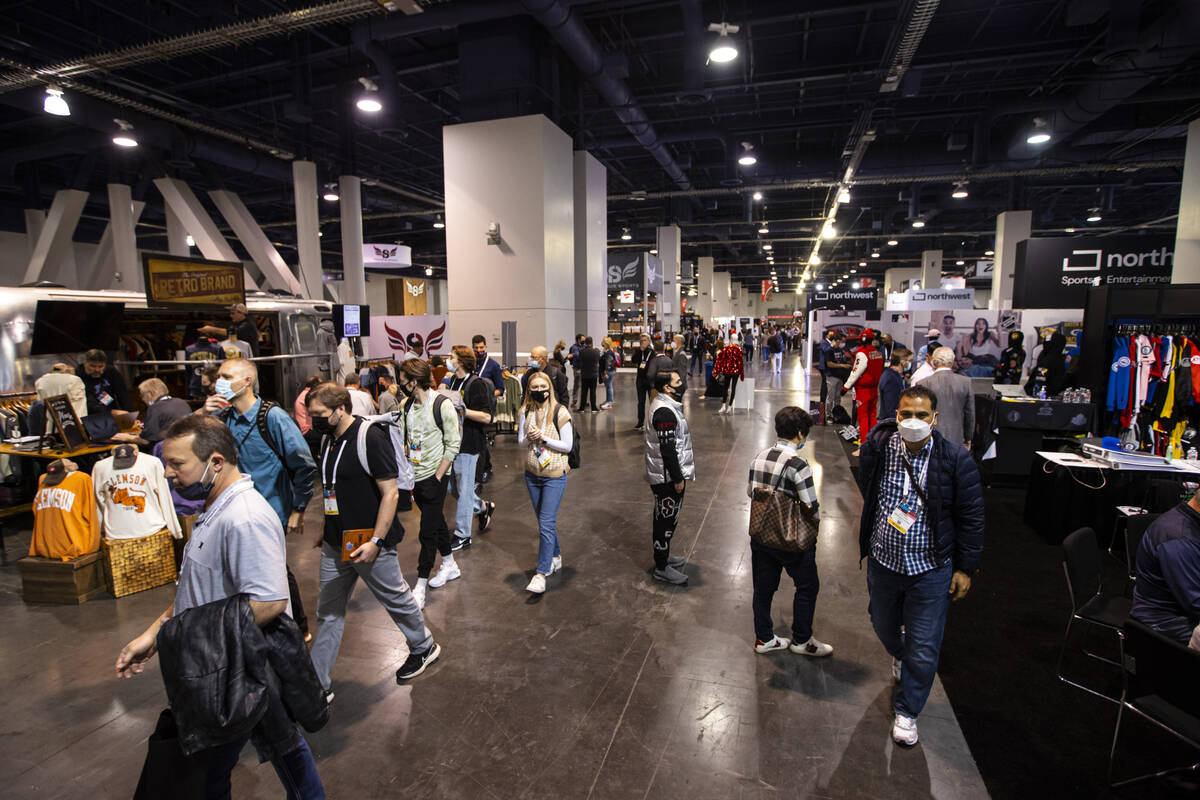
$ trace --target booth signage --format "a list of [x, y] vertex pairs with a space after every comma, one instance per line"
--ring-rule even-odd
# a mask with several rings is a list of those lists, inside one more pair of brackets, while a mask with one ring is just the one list
[[644, 255], [624, 253], [610, 255], [607, 273], [607, 282], [609, 290], [618, 292], [628, 290], [640, 292], [644, 287]]
[[88, 444], [89, 440], [85, 430], [76, 414], [69, 397], [65, 394], [48, 397], [45, 402], [48, 417], [57, 433], [62, 437], [67, 450], [75, 450]]
[[1170, 284], [1173, 263], [1174, 237], [1158, 235], [1073, 238], [1033, 238], [1017, 243], [1013, 306], [1024, 308], [1083, 308], [1089, 287], [1107, 285], [1128, 286]]
[[411, 267], [411, 248], [407, 246], [393, 243], [387, 244], [379, 244], [367, 243], [362, 246], [364, 267], [377, 270], [398, 269]]
[[663, 283], [664, 277], [663, 272], [662, 261], [658, 256], [648, 255], [645, 257], [646, 265], [645, 276], [646, 274], [645, 292], [659, 295], [663, 295]]
[[773, 289], [774, 285], [772, 281], [768, 279], [763, 279], [761, 282], [761, 294], [760, 294], [762, 302], [767, 302], [770, 295]]
[[871, 310], [878, 308], [877, 288], [854, 290], [824, 290], [811, 292], [808, 296], [808, 310], [841, 308], [848, 309]]
[[908, 291], [908, 310], [973, 308], [975, 289], [956, 289], [942, 288], [934, 290], [917, 289]]
[[966, 264], [964, 271], [964, 278], [970, 282], [991, 282], [994, 270], [994, 260], [978, 260]]
[[151, 305], [227, 306], [245, 302], [244, 267], [240, 262], [228, 262], [146, 253], [143, 258], [147, 303]]
[[634, 289], [620, 291], [618, 294], [618, 302], [624, 304], [632, 304], [636, 302]]
[[409, 358], [427, 359], [432, 355], [446, 355], [450, 350], [446, 343], [447, 317], [443, 315], [426, 315], [422, 316], [385, 316], [371, 317], [371, 333], [367, 342], [367, 358], [393, 358], [399, 362]]

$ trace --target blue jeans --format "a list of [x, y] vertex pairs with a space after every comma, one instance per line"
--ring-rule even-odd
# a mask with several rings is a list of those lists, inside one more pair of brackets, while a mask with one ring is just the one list
[[565, 491], [567, 479], [565, 475], [555, 478], [536, 476], [526, 471], [525, 479], [535, 513], [538, 519], [539, 535], [539, 544], [537, 573], [549, 576], [552, 564], [552, 558], [561, 554], [556, 525], [558, 509]]
[[703, 372], [704, 366], [703, 353], [698, 349], [693, 352], [689, 362], [689, 376], [695, 371]]
[[[272, 764], [285, 790], [287, 800], [324, 800], [326, 796], [310, 749], [305, 740], [301, 737], [299, 746], [291, 752], [272, 760]], [[250, 737], [246, 737], [230, 743], [202, 751], [205, 762], [205, 800], [227, 800], [231, 797], [230, 774], [238, 762], [240, 753]]]
[[992, 377], [995, 371], [994, 367], [979, 365], [974, 365], [962, 371], [962, 374], [974, 378], [985, 378]]
[[456, 510], [454, 535], [462, 539], [469, 539], [472, 533], [473, 515], [481, 513], [484, 509], [483, 502], [475, 493], [475, 478], [480, 454], [468, 454], [460, 452], [455, 458], [453, 467], [454, 481], [451, 485], [452, 491], [458, 501]]
[[615, 371], [605, 373], [604, 379], [606, 392], [606, 404], [612, 404], [614, 400], [613, 380]]
[[923, 710], [936, 675], [949, 601], [949, 589], [953, 570], [950, 564], [918, 575], [904, 575], [885, 568], [872, 558], [868, 558], [867, 573], [870, 618], [878, 638], [890, 655], [902, 661], [901, 680], [894, 701], [895, 712], [914, 718]]

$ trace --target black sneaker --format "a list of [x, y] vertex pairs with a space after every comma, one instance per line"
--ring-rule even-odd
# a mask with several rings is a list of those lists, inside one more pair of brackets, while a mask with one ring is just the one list
[[454, 536], [454, 541], [451, 548], [452, 552], [457, 552], [472, 547], [472, 541], [471, 537], [461, 538], [463, 537]]
[[495, 509], [495, 503], [491, 501], [486, 501], [484, 510], [477, 515], [479, 520], [479, 528], [480, 532], [486, 531], [490, 525]]
[[403, 665], [396, 672], [396, 678], [397, 682], [408, 680], [421, 674], [431, 664], [439, 658], [441, 650], [440, 646], [436, 643], [423, 653], [411, 653]]

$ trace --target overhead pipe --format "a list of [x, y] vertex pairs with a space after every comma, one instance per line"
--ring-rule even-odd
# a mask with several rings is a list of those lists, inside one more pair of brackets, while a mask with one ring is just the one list
[[647, 150], [682, 191], [689, 191], [693, 188], [690, 180], [661, 141], [651, 122], [623, 80], [615, 77], [605, 69], [604, 53], [580, 17], [572, 14], [570, 4], [559, 0], [521, 0], [525, 9], [546, 28], [575, 64], [630, 132]]
[[711, 99], [711, 92], [704, 89], [704, 48], [707, 29], [705, 25], [701, 0], [682, 0], [681, 7], [683, 18], [684, 41], [683, 52], [683, 90], [675, 96], [678, 102], [688, 105], [699, 105]]
[[[720, 130], [706, 129], [696, 129], [658, 135], [658, 141], [662, 143], [676, 143], [700, 141], [713, 141], [718, 143], [724, 152], [731, 152], [731, 137], [725, 132]], [[590, 144], [599, 149], [615, 149], [639, 147], [643, 146], [639, 140], [633, 137], [618, 137], [596, 140]]]

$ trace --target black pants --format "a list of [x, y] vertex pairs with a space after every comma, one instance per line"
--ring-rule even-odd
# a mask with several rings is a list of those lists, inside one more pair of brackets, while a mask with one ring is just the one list
[[736, 387], [738, 380], [738, 375], [729, 375], [727, 385], [725, 402], [729, 407], [733, 406], [736, 393]]
[[638, 399], [638, 415], [637, 424], [639, 427], [644, 425], [645, 417], [645, 409], [647, 397], [649, 389], [649, 384], [638, 381], [636, 388]]
[[820, 403], [825, 403], [827, 399], [828, 389], [826, 372], [821, 372], [820, 394], [819, 399]]
[[447, 479], [438, 480], [435, 474], [423, 480], [415, 483], [413, 494], [414, 500], [421, 514], [418, 538], [420, 545], [418, 561], [418, 577], [427, 579], [430, 575], [438, 552], [444, 557], [451, 555], [451, 536], [444, 513], [444, 505], [448, 484]]
[[774, 633], [771, 611], [772, 600], [779, 586], [782, 571], [786, 571], [795, 584], [792, 625], [793, 641], [801, 644], [813, 636], [812, 626], [819, 587], [819, 580], [815, 557], [815, 546], [806, 551], [785, 551], [763, 546], [751, 541], [753, 593], [752, 606], [756, 639], [765, 642], [770, 641]]
[[676, 529], [685, 491], [676, 492], [672, 482], [660, 484], [653, 484], [651, 488], [654, 495], [653, 524], [653, 552], [656, 569], [666, 569], [670, 552], [670, 541]]
[[581, 384], [581, 389], [579, 397], [579, 401], [578, 410], [583, 410], [588, 403], [589, 395], [591, 399], [591, 410], [597, 411], [596, 395], [597, 383], [595, 376], [589, 377], [585, 376], [580, 378]]
[[302, 634], [307, 635], [309, 631], [308, 623], [296, 578], [289, 567], [286, 571], [292, 610], [292, 616]]

